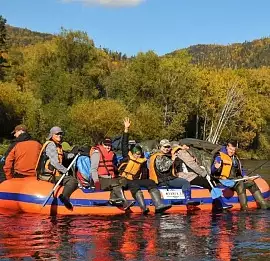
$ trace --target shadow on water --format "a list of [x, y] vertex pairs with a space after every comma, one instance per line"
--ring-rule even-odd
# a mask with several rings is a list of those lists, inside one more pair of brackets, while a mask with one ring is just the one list
[[269, 221], [269, 212], [261, 210], [255, 210], [247, 213], [235, 211], [216, 215], [209, 212], [197, 212], [193, 214], [153, 216], [155, 215], [144, 216], [134, 215], [128, 216], [124, 215], [109, 217], [72, 216], [52, 217], [23, 214], [14, 216], [2, 215], [0, 225], [0, 260], [104, 260], [108, 261], [125, 260], [144, 260], [148, 261], [171, 260], [268, 260], [270, 256]]

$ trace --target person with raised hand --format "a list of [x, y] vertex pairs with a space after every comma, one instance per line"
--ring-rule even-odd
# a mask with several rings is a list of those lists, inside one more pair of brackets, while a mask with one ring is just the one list
[[146, 188], [151, 196], [155, 209], [155, 213], [161, 213], [172, 207], [168, 203], [168, 205], [162, 203], [160, 191], [158, 190], [157, 185], [153, 180], [149, 179], [149, 172], [147, 166], [147, 159], [144, 157], [142, 149], [137, 143], [129, 151], [129, 133], [128, 133], [131, 122], [128, 118], [124, 118], [124, 131], [122, 141], [122, 154], [123, 158], [120, 164], [119, 171], [121, 176], [126, 179], [126, 188], [130, 190], [133, 197], [138, 203], [141, 209], [143, 214], [148, 214], [149, 210], [146, 206], [145, 201], [141, 187]]
[[129, 202], [126, 198], [123, 191], [123, 187], [125, 187], [124, 179], [118, 175], [117, 163], [118, 165], [116, 154], [112, 150], [112, 141], [109, 137], [105, 137], [100, 145], [96, 145], [95, 147], [91, 149], [90, 155], [91, 159], [91, 172], [92, 178], [94, 182], [96, 190], [108, 190], [111, 192], [110, 195], [109, 203], [114, 206], [122, 207], [125, 211], [129, 209], [135, 202]]

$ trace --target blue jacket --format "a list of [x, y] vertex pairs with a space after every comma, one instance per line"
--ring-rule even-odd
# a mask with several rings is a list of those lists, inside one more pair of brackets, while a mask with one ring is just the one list
[[[221, 158], [219, 154], [218, 153], [215, 157], [211, 166], [211, 173], [213, 176], [218, 169], [215, 166], [215, 164], [214, 166], [215, 162], [221, 163], [222, 162]], [[224, 152], [223, 153], [228, 155], [227, 151], [226, 146], [222, 146], [222, 149], [221, 147], [220, 152]], [[241, 167], [242, 175], [244, 176], [246, 175], [246, 171]], [[233, 165], [235, 162], [236, 161], [233, 161]], [[237, 167], [236, 165], [235, 167]]]

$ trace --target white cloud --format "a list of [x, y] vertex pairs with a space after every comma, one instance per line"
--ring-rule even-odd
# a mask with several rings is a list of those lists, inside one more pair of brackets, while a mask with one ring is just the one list
[[146, 0], [61, 0], [64, 2], [81, 2], [87, 5], [98, 5], [110, 7], [129, 7], [136, 6]]

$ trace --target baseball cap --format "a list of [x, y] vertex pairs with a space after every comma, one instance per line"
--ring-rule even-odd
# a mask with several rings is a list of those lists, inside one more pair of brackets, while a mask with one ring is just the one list
[[162, 139], [160, 142], [160, 145], [161, 147], [164, 146], [162, 147], [167, 146], [171, 146], [170, 142], [168, 142], [170, 141], [166, 139]]
[[21, 130], [25, 132], [27, 131], [27, 127], [25, 125], [21, 124], [19, 125], [17, 125], [11, 133], [11, 134], [15, 134], [14, 133]]
[[112, 146], [112, 140], [109, 138], [105, 138], [102, 142], [103, 144], [108, 146]]
[[55, 126], [51, 128], [50, 131], [48, 138], [49, 139], [51, 139], [52, 138], [53, 134], [62, 133], [63, 133], [62, 129], [59, 127], [57, 126]]

